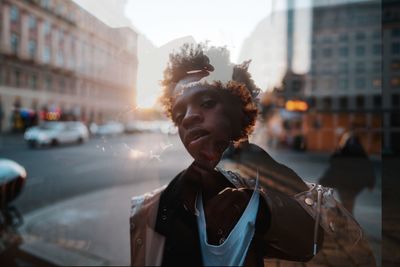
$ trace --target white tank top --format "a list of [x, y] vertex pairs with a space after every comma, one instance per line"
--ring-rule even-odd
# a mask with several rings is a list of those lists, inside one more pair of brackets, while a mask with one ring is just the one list
[[258, 177], [256, 181], [255, 189], [248, 203], [246, 208], [240, 218], [223, 243], [219, 245], [212, 245], [207, 243], [206, 223], [201, 192], [197, 195], [196, 202], [196, 207], [199, 212], [199, 216], [197, 216], [197, 221], [200, 238], [200, 242], [203, 264], [205, 266], [242, 266], [244, 262], [249, 247], [255, 232], [255, 224], [259, 203], [259, 191], [257, 190], [258, 186]]

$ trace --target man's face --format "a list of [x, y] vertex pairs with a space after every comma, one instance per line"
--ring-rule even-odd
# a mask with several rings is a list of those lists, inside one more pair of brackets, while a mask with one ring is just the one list
[[227, 113], [228, 107], [227, 99], [221, 90], [209, 89], [205, 88], [200, 85], [180, 90], [179, 92], [175, 92], [175, 99], [173, 103], [172, 114], [172, 118], [178, 128], [179, 135], [185, 147], [189, 153], [194, 159], [197, 164], [207, 169], [213, 169], [219, 162], [223, 152], [227, 148], [235, 130]]

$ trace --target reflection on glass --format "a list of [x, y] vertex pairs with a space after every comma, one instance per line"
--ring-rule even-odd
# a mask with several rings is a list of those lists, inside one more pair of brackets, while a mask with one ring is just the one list
[[[11, 203], [23, 216], [24, 222], [20, 228], [0, 223], [0, 247], [0, 261], [7, 257], [11, 265], [35, 259], [63, 265], [129, 265], [129, 238], [126, 234], [129, 200], [132, 195], [139, 195], [169, 183], [174, 176], [191, 163], [191, 158], [180, 141], [177, 128], [167, 120], [157, 99], [164, 70], [171, 52], [178, 51], [183, 43], [208, 42], [209, 46], [227, 46], [229, 61], [239, 63], [250, 60], [249, 72], [260, 89], [256, 128], [248, 142], [227, 148], [220, 164], [244, 177], [255, 177], [258, 171], [260, 185], [293, 196], [302, 192], [306, 211], [311, 198], [317, 206], [318, 191], [315, 185], [322, 183], [335, 191], [326, 191], [321, 201], [320, 218], [325, 239], [323, 248], [310, 264], [335, 266], [370, 265], [373, 258], [381, 265], [381, 193], [380, 154], [395, 156], [400, 152], [399, 113], [400, 93], [395, 89], [400, 87], [400, 47], [399, 4], [395, 1], [355, 0], [311, 1], [252, 1], [244, 3], [226, 1], [179, 4], [168, 2], [126, 0], [114, 1], [48, 1], [7, 0], [0, 3], [0, 156], [15, 161], [27, 169], [28, 177], [24, 189]], [[86, 130], [63, 133], [65, 142], [51, 139], [50, 128], [62, 121], [78, 121]], [[350, 131], [355, 135], [366, 156], [342, 156], [341, 138]], [[267, 264], [303, 266], [307, 263], [291, 263], [269, 258]], [[396, 227], [384, 230], [384, 235], [395, 237]], [[387, 251], [383, 251], [390, 263], [398, 260]]]

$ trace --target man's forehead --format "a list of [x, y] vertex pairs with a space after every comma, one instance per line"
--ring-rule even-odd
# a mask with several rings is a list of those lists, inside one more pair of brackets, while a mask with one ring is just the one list
[[176, 87], [173, 92], [173, 97], [174, 101], [183, 96], [201, 95], [209, 93], [214, 94], [216, 90], [212, 88], [208, 87], [204, 84], [197, 82], [193, 83], [187, 84], [183, 86]]
[[214, 88], [205, 87], [204, 85], [194, 85], [196, 86], [187, 87], [183, 87], [178, 90], [174, 95], [172, 100], [172, 104], [173, 110], [177, 105], [181, 105], [181, 103], [194, 101], [205, 95], [213, 96], [217, 95], [219, 90], [218, 90]]

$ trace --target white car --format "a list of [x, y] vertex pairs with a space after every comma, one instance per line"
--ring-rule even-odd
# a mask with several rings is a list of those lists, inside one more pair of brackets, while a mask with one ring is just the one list
[[92, 125], [91, 128], [92, 133], [99, 136], [112, 136], [119, 135], [123, 133], [124, 133], [124, 125], [121, 123], [114, 121], [110, 121], [103, 124], [97, 125]]
[[45, 145], [55, 145], [67, 143], [82, 143], [88, 140], [89, 134], [87, 127], [83, 123], [74, 121], [66, 122], [59, 122], [54, 121], [50, 122], [45, 122], [39, 126], [37, 126], [30, 128], [25, 132], [24, 137], [30, 147], [40, 146]]
[[152, 121], [134, 121], [128, 122], [125, 126], [125, 132], [130, 133], [137, 133], [135, 132], [143, 133], [150, 132], [155, 133], [170, 134], [172, 135], [177, 133], [177, 129], [176, 127], [172, 122], [164, 120], [156, 120]]

